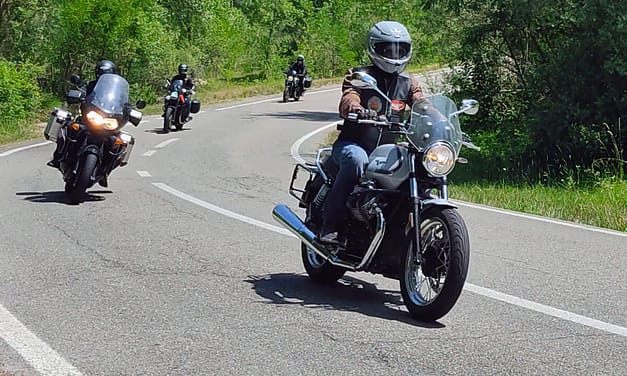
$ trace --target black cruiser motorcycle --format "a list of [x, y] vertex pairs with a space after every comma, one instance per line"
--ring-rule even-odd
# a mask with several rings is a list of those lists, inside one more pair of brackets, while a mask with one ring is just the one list
[[295, 70], [288, 69], [286, 72], [285, 87], [283, 93], [283, 102], [287, 102], [291, 98], [297, 101], [300, 99], [307, 88], [311, 87], [312, 79], [311, 77], [303, 74], [297, 74]]
[[[107, 178], [114, 168], [127, 164], [135, 141], [132, 135], [120, 131], [129, 122], [136, 126], [141, 122], [142, 114], [129, 103], [129, 84], [123, 77], [113, 74], [103, 74], [98, 80], [92, 92], [87, 95], [78, 76], [72, 76], [72, 82], [78, 89], [69, 91], [66, 97], [68, 105], [80, 104], [79, 114], [75, 117], [67, 110], [55, 109], [52, 113], [44, 133], [45, 138], [57, 143], [62, 155], [59, 168], [65, 181], [65, 191], [68, 195], [71, 203], [80, 204], [86, 190], [97, 183], [105, 187], [108, 186]], [[135, 107], [141, 109], [145, 107], [145, 101], [138, 101]]]
[[[173, 125], [176, 130], [181, 130], [186, 122], [187, 117], [192, 113], [197, 113], [200, 109], [200, 101], [191, 99], [190, 96], [196, 93], [194, 90], [183, 87], [183, 80], [174, 80], [171, 82], [167, 79], [164, 89], [168, 90], [168, 95], [165, 96], [164, 101], [164, 114], [163, 133], [169, 133]], [[188, 111], [188, 101], [192, 101]]]
[[[420, 321], [436, 321], [451, 310], [461, 293], [468, 272], [470, 249], [467, 228], [455, 205], [449, 202], [447, 177], [457, 161], [465, 162], [459, 155], [462, 146], [478, 149], [460, 129], [458, 116], [463, 113], [474, 115], [478, 110], [478, 102], [471, 99], [464, 100], [459, 111], [453, 101], [443, 95], [436, 95], [413, 105], [408, 121], [402, 121], [390, 111], [387, 116], [374, 120], [358, 120], [355, 113], [350, 117], [359, 123], [398, 133], [401, 141], [396, 144], [380, 145], [371, 153], [366, 171], [346, 202], [347, 210], [343, 231], [346, 242], [333, 250], [319, 242], [318, 235], [322, 225], [322, 209], [338, 168], [330, 157], [331, 148], [319, 149], [314, 163], [298, 164], [294, 169], [289, 191], [306, 213], [303, 221], [287, 205], [279, 204], [273, 209], [273, 217], [302, 241], [301, 251], [303, 263], [310, 278], [320, 283], [334, 283], [347, 271], [362, 271], [379, 274], [399, 280], [403, 300], [411, 316]], [[391, 101], [377, 87], [376, 79], [359, 71], [352, 76], [352, 85], [363, 90], [375, 90], [392, 105]], [[308, 173], [304, 188], [296, 188], [297, 175], [302, 172]]]

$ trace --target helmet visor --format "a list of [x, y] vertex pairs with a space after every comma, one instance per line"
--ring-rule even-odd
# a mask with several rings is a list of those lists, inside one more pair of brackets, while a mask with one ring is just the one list
[[373, 44], [373, 48], [376, 54], [388, 59], [399, 60], [408, 58], [411, 52], [411, 44], [406, 42], [377, 42]]

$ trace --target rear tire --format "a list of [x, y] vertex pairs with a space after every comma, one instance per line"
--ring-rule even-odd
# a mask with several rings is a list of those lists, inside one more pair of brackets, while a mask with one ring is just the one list
[[163, 132], [165, 133], [169, 133], [171, 128], [172, 122], [174, 116], [173, 115], [174, 109], [171, 107], [167, 107], [165, 112], [164, 119]]
[[[414, 242], [410, 241], [408, 246], [403, 255], [400, 286], [404, 302], [412, 317], [421, 321], [436, 321], [448, 313], [456, 303], [462, 291], [468, 271], [470, 252], [470, 244], [466, 225], [456, 209], [435, 207], [426, 211], [421, 217], [421, 235], [423, 263], [419, 268], [415, 261]], [[410, 233], [415, 230], [411, 228]]]
[[69, 195], [70, 203], [75, 204], [79, 204], [82, 200], [87, 188], [92, 185], [91, 178], [97, 166], [98, 158], [96, 155], [89, 153], [84, 156], [82, 161], [79, 166], [73, 187], [71, 186], [68, 192], [68, 183], [66, 183], [66, 191]]
[[346, 269], [334, 266], [330, 264], [310, 249], [303, 243], [301, 243], [301, 253], [304, 266], [310, 278], [317, 283], [326, 284], [332, 284], [338, 281], [345, 273]]

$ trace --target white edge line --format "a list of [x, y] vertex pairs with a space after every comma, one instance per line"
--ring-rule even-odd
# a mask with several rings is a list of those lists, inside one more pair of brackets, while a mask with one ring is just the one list
[[557, 220], [540, 216], [536, 216], [518, 212], [484, 206], [456, 200], [451, 200], [451, 202], [457, 205], [462, 206], [504, 214], [522, 218], [540, 221], [555, 224], [592, 231], [615, 236], [627, 237], [627, 233], [605, 229], [582, 225], [570, 222]]
[[5, 308], [0, 304], [0, 337], [11, 347], [38, 372], [43, 375], [81, 375], [78, 369], [70, 364], [54, 350], [39, 338], [26, 327]]
[[291, 237], [295, 237], [292, 233], [285, 229], [277, 226], [271, 225], [261, 221], [236, 213], [222, 208], [204, 201], [175, 189], [163, 183], [151, 183], [156, 187], [171, 194], [189, 202], [215, 212], [240, 221], [245, 222], [270, 231]]
[[180, 139], [176, 138], [172, 138], [167, 140], [166, 140], [162, 142], [155, 146], [155, 148], [160, 149], [158, 148], [163, 148], [171, 143], [175, 142], [176, 141]]
[[[510, 304], [548, 315], [568, 321], [622, 336], [627, 336], [627, 328], [597, 320], [539, 303], [527, 300], [472, 284], [466, 282], [464, 289], [470, 292]], [[222, 208], [206, 202], [177, 190], [163, 183], [151, 183], [156, 187], [162, 190], [189, 202], [226, 216], [280, 234], [295, 238], [295, 236], [287, 230]]]
[[[269, 102], [282, 100], [282, 97], [277, 97], [273, 98], [262, 100], [251, 102], [243, 103], [235, 105], [224, 107], [218, 108], [214, 111], [223, 111], [225, 110], [238, 108], [248, 106]], [[334, 88], [332, 89], [328, 89], [310, 92], [307, 93], [307, 95], [312, 95], [334, 91], [339, 90], [339, 88]]]
[[292, 146], [290, 151], [292, 156], [298, 163], [305, 164], [305, 160], [300, 156], [299, 151], [301, 145], [308, 139], [314, 135], [323, 131], [333, 126], [337, 126], [338, 121], [328, 124], [309, 133], [297, 140]]
[[156, 150], [150, 150], [142, 154], [144, 156], [149, 157], [153, 155], [158, 151]]
[[140, 177], [151, 177], [151, 174], [147, 171], [136, 171]]
[[627, 337], [627, 328], [587, 317], [524, 299], [472, 284], [466, 282], [464, 289], [471, 292], [500, 301], [532, 310], [541, 313], [590, 327], [621, 336]]
[[0, 152], [0, 157], [4, 157], [15, 153], [33, 148], [34, 148], [49, 144], [52, 144], [51, 140], [35, 144], [17, 148], [1, 153]]

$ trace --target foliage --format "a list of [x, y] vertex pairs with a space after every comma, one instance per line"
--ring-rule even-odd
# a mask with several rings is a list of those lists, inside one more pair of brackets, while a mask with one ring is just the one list
[[29, 125], [28, 121], [32, 121], [35, 117], [40, 107], [42, 100], [37, 81], [37, 78], [40, 68], [30, 63], [15, 64], [0, 58], [0, 96], [3, 100], [0, 103], [0, 140], [10, 140], [12, 135], [22, 136], [28, 132]]

